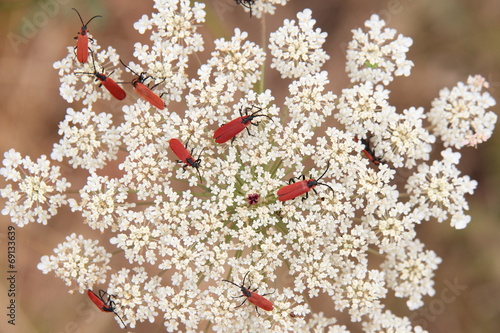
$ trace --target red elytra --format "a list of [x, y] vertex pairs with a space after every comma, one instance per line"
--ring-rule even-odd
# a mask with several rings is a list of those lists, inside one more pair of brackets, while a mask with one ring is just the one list
[[89, 40], [88, 33], [87, 25], [95, 18], [103, 16], [97, 15], [93, 17], [88, 21], [84, 24], [81, 16], [78, 11], [74, 8], [72, 8], [78, 15], [80, 19], [82, 26], [75, 39], [77, 39], [76, 51], [77, 59], [80, 63], [86, 63], [88, 59], [89, 48], [88, 45]]
[[137, 78], [135, 78], [132, 82], [133, 87], [134, 85], [135, 90], [138, 94], [141, 97], [152, 105], [159, 109], [159, 110], [163, 110], [165, 108], [165, 104], [163, 100], [149, 88], [145, 85], [143, 83], [145, 79], [144, 78], [143, 79], [142, 74]]
[[95, 63], [93, 62], [94, 69], [94, 73], [80, 72], [76, 72], [76, 74], [83, 74], [92, 75], [96, 77], [96, 80], [100, 81], [103, 86], [110, 92], [112, 96], [119, 100], [123, 100], [126, 96], [126, 92], [113, 80], [104, 74], [98, 72], [95, 66]]
[[198, 173], [201, 182], [201, 175], [199, 170], [201, 159], [199, 158], [195, 160], [192, 156], [192, 151], [193, 153], [194, 148], [189, 152], [187, 148], [187, 145], [189, 141], [189, 138], [185, 146], [176, 138], [169, 139], [169, 145], [174, 154], [180, 159], [176, 162], [184, 163], [183, 169], [185, 170], [186, 167], [190, 166], [196, 169]]
[[221, 126], [220, 128], [216, 130], [213, 136], [216, 143], [224, 143], [231, 139], [233, 142], [237, 134], [238, 134], [246, 128], [250, 136], [251, 134], [247, 126], [251, 124], [255, 126], [259, 125], [252, 123], [252, 120], [257, 117], [266, 117], [272, 120], [272, 118], [266, 115], [257, 115], [258, 112], [262, 111], [262, 108], [256, 107], [258, 110], [248, 115], [248, 111], [255, 107], [254, 106], [245, 108], [245, 115], [242, 114], [242, 109], [239, 110], [240, 116], [226, 124]]
[[[361, 139], [361, 143], [364, 145], [364, 149], [362, 151], [368, 160], [376, 165], [383, 164], [385, 164], [382, 160], [381, 158], [375, 156], [375, 152], [374, 149], [371, 149], [369, 143], [369, 141], [364, 139]], [[359, 142], [359, 141], [355, 136], [354, 141]]]
[[[115, 314], [120, 320], [125, 328], [126, 326], [122, 319], [115, 311], [116, 305], [114, 301], [112, 300], [113, 295], [108, 294], [107, 292], [103, 290], [99, 290], [99, 295], [95, 294], [92, 290], [89, 289], [87, 293], [89, 297], [93, 302], [101, 311], [106, 312], [111, 312]], [[106, 302], [104, 298], [107, 294], [108, 298]]]
[[151, 89], [159, 85], [162, 81], [158, 83], [150, 88], [143, 83], [151, 76], [145, 76], [145, 73], [138, 74], [129, 67], [120, 59], [121, 64], [133, 73], [138, 76], [133, 79], [131, 83], [138, 95], [146, 101], [160, 110], [163, 110], [165, 107], [165, 102], [161, 98], [161, 97], [154, 93]]
[[[316, 180], [311, 178], [306, 180], [304, 175], [295, 178], [291, 178], [288, 185], [281, 187], [277, 192], [278, 197], [279, 201], [286, 201], [291, 200], [301, 195], [306, 194], [306, 195], [302, 200], [308, 199], [308, 192], [312, 189], [317, 195], [317, 193], [313, 188], [318, 185], [323, 185], [328, 187], [334, 193], [333, 189], [328, 185], [318, 181], [325, 175], [329, 168], [329, 162], [327, 168], [323, 174]], [[301, 181], [297, 182], [293, 179], [302, 179]]]
[[246, 278], [249, 273], [247, 272], [244, 277], [242, 284], [240, 286], [232, 281], [226, 280], [221, 280], [230, 283], [238, 287], [241, 291], [243, 295], [235, 297], [246, 297], [244, 301], [239, 305], [234, 308], [238, 308], [242, 306], [247, 300], [256, 306], [256, 310], [259, 315], [258, 308], [260, 308], [266, 311], [273, 311], [274, 307], [273, 303], [262, 296], [268, 295], [269, 294], [260, 295], [255, 292], [258, 289], [254, 289], [253, 291], [249, 290], [250, 286], [246, 287], [244, 286]]

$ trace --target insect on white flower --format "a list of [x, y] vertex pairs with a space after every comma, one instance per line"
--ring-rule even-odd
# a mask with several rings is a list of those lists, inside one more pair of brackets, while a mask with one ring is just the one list
[[[200, 27], [205, 21], [205, 4], [186, 0], [155, 0], [153, 14], [142, 16], [134, 26], [141, 34], [150, 34], [150, 44], [133, 43], [135, 60], [121, 56], [111, 47], [103, 48], [94, 40], [89, 62], [81, 65], [70, 46], [66, 57], [54, 64], [61, 81], [60, 94], [66, 101], [86, 106], [68, 108], [50, 158], [62, 163], [75, 180], [73, 188], [45, 155], [34, 162], [13, 150], [7, 151], [0, 172], [7, 184], [0, 192], [7, 202], [2, 212], [20, 227], [34, 221], [45, 224], [65, 204], [77, 215], [68, 228], [80, 222], [107, 240], [102, 243], [72, 234], [54, 250], [54, 255], [42, 257], [38, 268], [44, 273], [52, 272], [78, 293], [101, 289], [112, 295], [113, 311], [132, 329], [145, 320], [168, 332], [310, 332], [346, 332], [362, 328], [367, 331], [425, 332], [406, 317], [395, 315], [388, 294], [405, 299], [408, 309], [415, 310], [434, 292], [434, 276], [441, 259], [418, 239], [416, 225], [432, 219], [462, 229], [470, 222], [466, 194], [472, 194], [478, 183], [458, 171], [460, 153], [445, 149], [439, 161], [430, 153], [438, 139], [453, 148], [480, 143], [490, 137], [497, 117], [487, 109], [495, 104], [490, 94], [480, 92], [488, 85], [478, 75], [450, 90], [443, 90], [428, 114], [421, 106], [399, 110], [391, 103], [389, 85], [396, 76], [409, 76], [413, 63], [405, 58], [412, 41], [389, 28], [375, 15], [365, 22], [365, 31], [357, 29], [348, 48], [346, 69], [352, 84], [336, 93], [330, 91], [332, 76], [323, 66], [330, 57], [323, 48], [327, 34], [317, 27], [311, 9], [305, 9], [268, 36], [269, 49], [251, 40], [252, 35], [235, 26], [229, 38], [213, 38], [205, 45]], [[94, 71], [121, 79], [124, 68], [118, 64], [126, 58], [128, 67], [154, 88], [155, 100], [129, 94], [125, 99], [108, 104], [109, 92], [99, 88]], [[235, 1], [253, 13], [251, 19], [231, 0], [224, 3], [254, 25], [286, 0]], [[227, 282], [237, 284], [243, 297], [264, 311], [256, 312], [252, 306], [235, 306], [234, 293]], [[269, 82], [267, 70], [274, 71], [289, 82]], [[316, 310], [349, 316], [342, 319], [344, 325]], [[90, 294], [91, 299], [102, 309], [98, 294]], [[309, 194], [307, 200], [297, 198]]]

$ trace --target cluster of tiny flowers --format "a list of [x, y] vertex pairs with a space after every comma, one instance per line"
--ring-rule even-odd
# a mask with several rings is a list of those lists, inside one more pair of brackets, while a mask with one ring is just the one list
[[7, 184], [5, 188], [0, 189], [0, 196], [7, 199], [5, 206], [2, 210], [2, 215], [9, 215], [12, 222], [21, 227], [31, 222], [37, 222], [45, 225], [50, 218], [57, 214], [57, 210], [66, 203], [66, 191], [72, 185], [63, 177], [61, 177], [59, 166], [51, 166], [51, 163], [44, 154], [34, 162], [28, 156], [24, 157], [13, 149], [11, 149], [4, 154], [3, 166], [0, 170], [0, 174], [7, 181], [12, 183]]
[[59, 124], [59, 133], [62, 137], [58, 143], [54, 145], [51, 158], [60, 162], [67, 157], [69, 163], [75, 168], [81, 167], [91, 171], [103, 168], [109, 160], [116, 159], [120, 144], [120, 136], [112, 124], [112, 115], [104, 112], [97, 114], [89, 109], [83, 109], [80, 113], [68, 107], [64, 121]]
[[[189, 56], [196, 52], [203, 51], [203, 40], [201, 35], [196, 32], [199, 25], [205, 21], [205, 4], [186, 0], [164, 0], [155, 2], [154, 7], [157, 11], [150, 19], [146, 14], [133, 26], [139, 33], [143, 34], [147, 31], [151, 31], [152, 46], [135, 43], [135, 51], [133, 55], [146, 67], [148, 75], [161, 80], [167, 101], [172, 100], [181, 101], [188, 79], [186, 71], [188, 66]], [[144, 70], [138, 65], [128, 64], [135, 72], [140, 73]]]
[[440, 91], [439, 96], [432, 103], [432, 107], [429, 113], [429, 119], [433, 127], [434, 134], [441, 138], [445, 146], [450, 146], [459, 149], [465, 146], [474, 146], [487, 140], [491, 137], [493, 131], [497, 120], [497, 115], [491, 111], [486, 110], [497, 103], [488, 92], [481, 92], [483, 88], [488, 88], [488, 84], [483, 77], [477, 75], [468, 77], [466, 84], [459, 82], [453, 89], [444, 88]]
[[[387, 28], [381, 31], [386, 23], [375, 14], [364, 25], [370, 29], [366, 34], [360, 29], [353, 30], [354, 39], [349, 45], [347, 54], [348, 64], [347, 70], [354, 86], [343, 90], [339, 100], [338, 107], [339, 111], [335, 116], [345, 127], [347, 131], [359, 138], [365, 138], [379, 158], [383, 157], [384, 161], [389, 162], [395, 167], [413, 168], [421, 160], [428, 160], [436, 137], [429, 133], [423, 125], [426, 116], [423, 108], [412, 107], [401, 112], [389, 103], [389, 91], [385, 86], [397, 75], [409, 75], [413, 62], [406, 60], [406, 55], [412, 42], [410, 38], [399, 35], [397, 40], [385, 45], [386, 40], [393, 39], [397, 31]], [[368, 40], [373, 38], [374, 42], [369, 43]]]
[[396, 33], [396, 29], [385, 28], [385, 22], [378, 17], [375, 13], [369, 20], [365, 22], [365, 27], [369, 28], [368, 33], [366, 33], [360, 28], [353, 30], [353, 40], [348, 44], [346, 70], [352, 82], [371, 82], [374, 84], [381, 82], [387, 86], [394, 78], [394, 76], [409, 76], [414, 63], [406, 58], [406, 54], [413, 42], [411, 38], [400, 35], [395, 39]]
[[281, 74], [282, 78], [299, 78], [303, 76], [317, 72], [329, 58], [322, 46], [326, 39], [327, 33], [323, 32], [318, 28], [314, 30], [314, 26], [316, 22], [312, 17], [312, 11], [306, 8], [304, 11], [297, 14], [298, 26], [294, 20], [285, 19], [283, 27], [279, 28], [276, 32], [270, 34], [269, 43], [269, 49], [272, 57], [271, 67], [277, 69]]
[[88, 288], [106, 281], [107, 277], [107, 273], [111, 268], [109, 265], [112, 255], [106, 251], [104, 247], [98, 245], [100, 241], [86, 239], [81, 235], [73, 234], [66, 237], [66, 241], [58, 245], [54, 251], [55, 255], [47, 256], [43, 256], [37, 268], [45, 274], [52, 272], [58, 277], [62, 279], [68, 287], [72, 287], [70, 293], [77, 291], [80, 293], [86, 292]]
[[[411, 311], [423, 305], [426, 296], [434, 296], [433, 277], [441, 259], [418, 240], [415, 226], [427, 220], [450, 221], [454, 228], [464, 228], [468, 222], [466, 194], [472, 194], [477, 183], [458, 172], [459, 153], [444, 149], [441, 161], [431, 161], [433, 145], [453, 119], [432, 117], [432, 135], [424, 126], [429, 116], [421, 106], [399, 111], [390, 104], [387, 84], [397, 75], [408, 75], [413, 64], [405, 58], [412, 40], [384, 27], [385, 23], [374, 15], [365, 24], [369, 31], [356, 30], [346, 60], [353, 85], [336, 94], [329, 90], [330, 74], [321, 67], [329, 57], [321, 47], [327, 36], [316, 28], [310, 9], [297, 14], [298, 26], [290, 20], [270, 36], [270, 51], [248, 39], [248, 34], [236, 27], [232, 38], [215, 40], [208, 60], [199, 52], [207, 48], [196, 28], [205, 20], [204, 4], [182, 0], [156, 0], [152, 17], [144, 16], [133, 26], [141, 33], [150, 32], [152, 45], [134, 44], [137, 63], [129, 62], [130, 69], [151, 81], [159, 98], [168, 100], [164, 108], [155, 107], [148, 98], [120, 101], [121, 112], [103, 113], [94, 102], [111, 97], [85, 73], [99, 72], [103, 63], [118, 66], [120, 58], [112, 47], [104, 52], [94, 39], [88, 64], [76, 62], [73, 49], [68, 47], [68, 56], [55, 64], [61, 77], [61, 95], [68, 101], [78, 101], [87, 106], [80, 111], [69, 108], [60, 129], [61, 140], [53, 146], [52, 159], [83, 169], [88, 181], [80, 188], [65, 194], [70, 185], [43, 155], [36, 164], [12, 150], [6, 153], [1, 175], [10, 183], [0, 194], [9, 201], [2, 212], [20, 226], [35, 220], [45, 223], [65, 203], [92, 229], [111, 235], [105, 246], [73, 234], [55, 250], [55, 256], [43, 256], [38, 268], [44, 273], [53, 272], [75, 291], [99, 288], [114, 296], [115, 312], [130, 329], [145, 321], [163, 323], [166, 332], [259, 332], [350, 332], [334, 318], [313, 310], [309, 302], [321, 297], [324, 312], [341, 311], [366, 332], [426, 332], [407, 318], [395, 315], [384, 303], [388, 294], [405, 299]], [[449, 104], [461, 97], [477, 107], [461, 120], [476, 131], [461, 132], [463, 141], [479, 143], [488, 138], [479, 110], [495, 103], [474, 87], [486, 85], [477, 77], [463, 92], [443, 95], [443, 103]], [[283, 78], [291, 78], [281, 106], [271, 88], [262, 88], [266, 58]], [[274, 4], [285, 5], [286, 1], [251, 1], [253, 18], [274, 12]], [[105, 166], [115, 159], [119, 169], [107, 176]], [[129, 262], [125, 268], [113, 263], [115, 258]], [[174, 111], [168, 101], [178, 101]], [[342, 128], [331, 126], [336, 119]]]
[[87, 180], [86, 184], [80, 190], [80, 200], [78, 201], [72, 198], [67, 199], [72, 211], [80, 211], [85, 222], [93, 229], [97, 229], [102, 232], [108, 228], [115, 232], [119, 228], [117, 218], [127, 211], [135, 205], [126, 201], [128, 197], [128, 188], [120, 183], [118, 179], [105, 176], [99, 176], [95, 173], [91, 173]]
[[459, 162], [461, 154], [457, 152], [452, 152], [450, 148], [440, 152], [444, 159], [441, 161], [434, 161], [432, 165], [422, 164], [418, 165], [418, 171], [409, 177], [406, 185], [406, 189], [410, 195], [410, 202], [418, 213], [423, 219], [427, 220], [431, 217], [435, 218], [440, 222], [450, 219], [452, 226], [458, 229], [464, 229], [471, 219], [470, 216], [464, 214], [464, 210], [468, 210], [468, 204], [464, 197], [466, 193], [472, 194], [477, 185], [477, 181], [471, 180], [469, 176], [460, 177], [460, 171], [455, 167]]
[[208, 63], [212, 67], [217, 71], [213, 74], [219, 78], [224, 76], [228, 82], [239, 82], [238, 90], [246, 91], [252, 88], [253, 84], [260, 78], [260, 66], [265, 59], [265, 53], [259, 46], [252, 42], [244, 41], [248, 36], [248, 32], [241, 32], [240, 29], [236, 28], [233, 36], [230, 41], [219, 39], [215, 41], [215, 52], [212, 53], [212, 57]]

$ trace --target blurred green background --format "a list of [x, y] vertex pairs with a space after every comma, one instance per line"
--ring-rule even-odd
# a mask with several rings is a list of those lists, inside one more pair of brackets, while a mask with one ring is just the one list
[[[351, 37], [351, 30], [362, 26], [372, 13], [377, 13], [394, 29], [415, 41], [408, 55], [415, 65], [409, 78], [399, 78], [389, 86], [392, 104], [400, 110], [413, 106], [423, 106], [427, 110], [441, 88], [454, 86], [457, 81], [466, 81], [468, 75], [481, 74], [490, 82], [490, 93], [500, 102], [500, 1], [496, 0], [390, 0], [386, 1], [370, 0], [347, 1], [337, 0], [291, 0], [287, 7], [278, 7], [276, 15], [266, 17], [267, 32], [275, 31], [286, 18], [295, 19], [295, 13], [307, 7], [311, 8], [318, 27], [329, 34], [325, 47], [331, 58], [324, 67], [330, 72], [331, 88], [337, 94], [349, 83], [344, 71], [345, 63], [344, 49]], [[138, 41], [147, 42], [147, 37], [138, 34], [131, 25], [143, 15], [152, 13], [152, 1], [5, 0], [0, 3], [0, 153], [12, 148], [35, 159], [42, 154], [50, 155], [53, 143], [59, 140], [57, 129], [68, 105], [59, 95], [59, 78], [52, 64], [66, 55], [66, 47], [75, 45], [74, 37], [81, 25], [72, 7], [78, 8], [84, 20], [99, 14], [104, 18], [92, 21], [88, 29], [104, 48], [111, 44], [124, 59], [132, 60], [133, 44]], [[477, 148], [463, 148], [460, 170], [480, 182], [476, 192], [469, 200], [472, 221], [465, 230], [456, 231], [446, 223], [428, 222], [418, 227], [419, 238], [443, 259], [435, 279], [436, 296], [425, 298], [425, 307], [414, 313], [413, 322], [418, 323], [431, 332], [500, 332], [500, 190], [500, 134], [497, 130], [491, 140]], [[41, 256], [52, 254], [53, 248], [72, 232], [96, 239], [102, 238], [101, 244], [107, 246], [102, 236], [81, 223], [78, 216], [63, 210], [45, 226], [34, 224], [17, 229], [17, 309], [16, 326], [7, 325], [6, 255], [5, 240], [9, 219], [1, 215], [0, 250], [0, 332], [82, 332], [122, 332], [111, 316], [100, 312], [90, 303], [86, 295], [68, 294], [63, 282], [52, 274], [44, 275], [36, 268]], [[211, 40], [229, 35], [236, 25], [250, 32], [250, 39], [260, 42], [261, 25], [259, 19], [251, 18], [231, 0], [215, 0], [205, 2], [212, 9], [211, 22], [203, 33], [207, 51], [211, 50]], [[275, 71], [269, 70], [266, 74], [266, 85], [283, 98], [289, 80], [283, 83]], [[402, 301], [391, 298], [387, 300], [398, 315], [411, 315]], [[153, 324], [138, 325], [134, 332], [162, 332], [160, 323]], [[75, 175], [68, 166], [61, 166], [66, 177], [73, 180]], [[450, 297], [452, 284], [463, 286]], [[102, 105], [118, 113], [118, 105]], [[347, 317], [339, 316], [340, 323], [348, 323]], [[322, 307], [316, 303], [312, 308], [317, 310]], [[338, 316], [332, 310], [328, 316]], [[73, 108], [80, 108], [80, 104], [74, 103]]]

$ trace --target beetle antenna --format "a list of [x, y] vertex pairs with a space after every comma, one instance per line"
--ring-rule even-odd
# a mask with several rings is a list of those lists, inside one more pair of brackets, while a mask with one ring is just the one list
[[74, 8], [72, 8], [78, 15], [82, 24], [83, 27], [84, 25], [84, 24], [81, 16], [78, 11]]
[[322, 178], [326, 173], [328, 171], [330, 164], [329, 160], [327, 163], [327, 167], [323, 174], [316, 180], [318, 180], [322, 179]]
[[101, 15], [97, 15], [93, 17], [85, 24], [85, 27], [94, 19], [98, 17], [102, 17], [101, 18], [103, 17]]
[[129, 70], [134, 74], [138, 76], [140, 75], [138, 74], [134, 71], [128, 66], [120, 59], [119, 60], [123, 66]]
[[126, 329], [126, 327], [127, 327], [123, 320], [122, 319], [116, 312], [117, 311], [113, 311], [113, 312], [120, 320]]
[[241, 288], [241, 286], [237, 284], [232, 281], [227, 280], [223, 279], [222, 281], [228, 282], [238, 287], [239, 288]]

